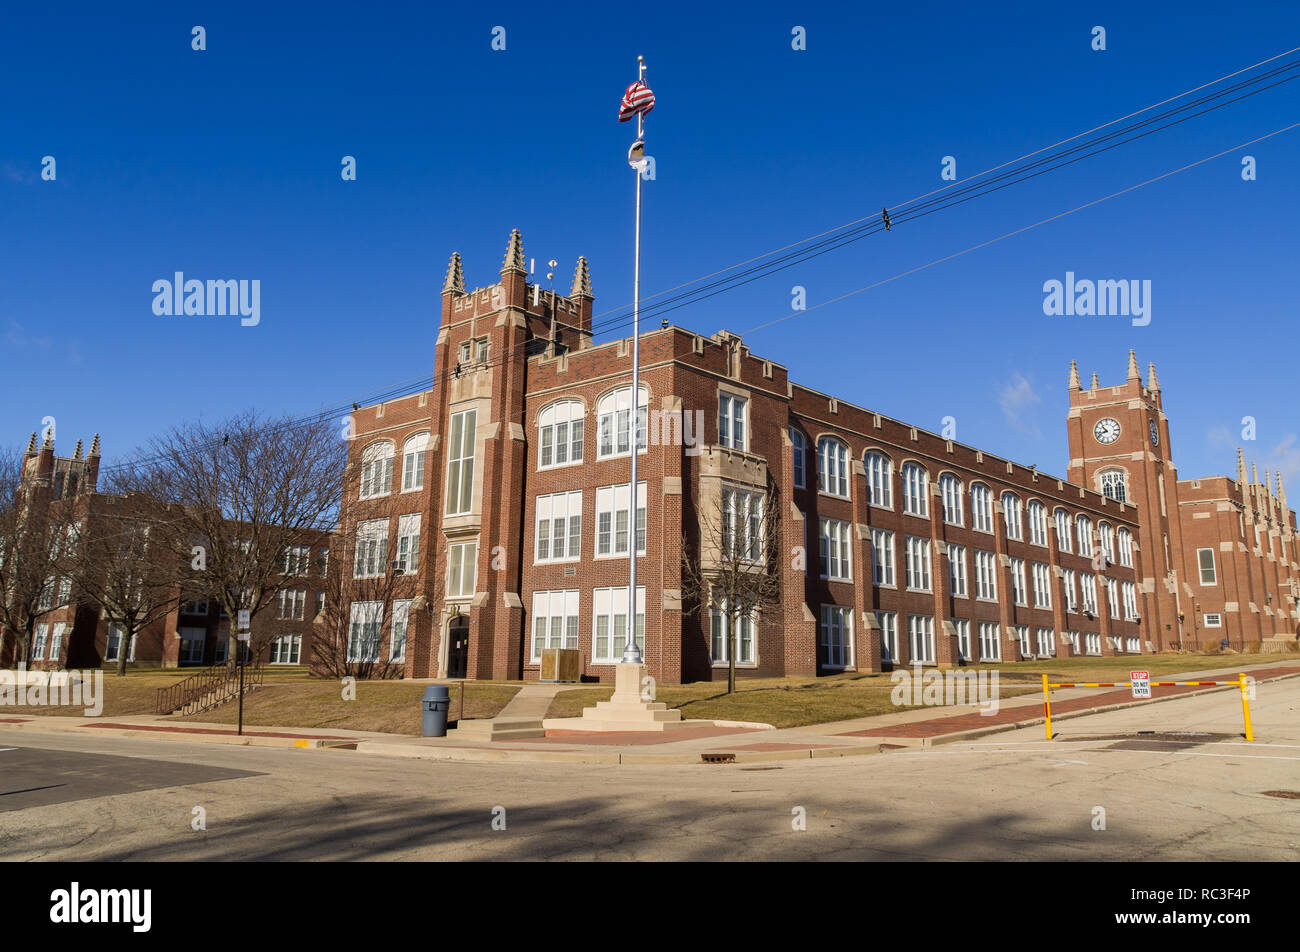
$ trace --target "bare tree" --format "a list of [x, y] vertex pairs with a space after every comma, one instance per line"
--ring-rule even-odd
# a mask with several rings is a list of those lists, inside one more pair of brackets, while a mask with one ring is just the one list
[[47, 487], [30, 479], [24, 480], [24, 468], [35, 456], [12, 451], [0, 452], [0, 658], [8, 657], [11, 664], [30, 664], [33, 638], [39, 617], [52, 607], [63, 548], [75, 537], [80, 500], [76, 497], [55, 500]]
[[151, 442], [146, 460], [134, 466], [125, 484], [169, 508], [165, 529], [170, 548], [188, 558], [191, 571], [186, 587], [187, 598], [205, 598], [222, 606], [231, 622], [226, 657], [232, 665], [238, 655], [236, 640], [238, 612], [249, 611], [250, 620], [271, 604], [281, 590], [299, 583], [282, 569], [292, 548], [309, 544], [334, 525], [349, 471], [347, 443], [332, 421], [322, 418], [304, 422], [271, 418], [251, 410], [215, 424], [199, 422], [180, 426]]
[[[438, 572], [426, 572], [427, 580], [421, 583], [414, 573], [419, 559], [427, 559], [429, 567], [436, 567], [435, 553], [426, 546], [426, 552], [400, 551], [392, 532], [394, 516], [400, 516], [407, 506], [394, 497], [370, 500], [361, 519], [355, 507], [349, 507], [330, 539], [330, 554], [323, 581], [321, 608], [313, 620], [311, 672], [328, 677], [386, 678], [400, 676], [404, 662], [392, 660], [391, 642], [394, 619], [386, 616], [378, 627], [364, 618], [356, 619], [354, 629], [353, 604], [366, 602], [391, 607], [396, 599], [412, 599], [412, 609], [432, 607], [442, 598]], [[379, 521], [388, 527], [381, 535], [367, 530]], [[383, 650], [382, 628], [389, 630], [389, 650]], [[413, 627], [408, 616], [407, 629]]]
[[716, 610], [724, 620], [728, 637], [728, 694], [735, 691], [736, 659], [740, 642], [739, 623], [778, 603], [780, 596], [779, 545], [780, 527], [777, 497], [768, 490], [725, 485], [717, 495], [701, 502], [699, 519], [699, 547], [695, 549], [683, 538], [682, 594], [685, 602], [694, 606], [704, 616]]
[[100, 616], [119, 631], [120, 639], [116, 674], [125, 675], [129, 647], [138, 633], [169, 615], [181, 602], [189, 566], [188, 556], [169, 543], [171, 513], [151, 498], [138, 493], [120, 495], [113, 491], [119, 487], [110, 485], [107, 492], [94, 497], [94, 517], [89, 527], [63, 554], [62, 574], [71, 578], [80, 598], [98, 609]]

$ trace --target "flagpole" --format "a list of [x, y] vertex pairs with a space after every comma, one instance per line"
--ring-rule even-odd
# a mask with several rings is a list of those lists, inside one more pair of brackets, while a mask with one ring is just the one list
[[[629, 509], [629, 598], [628, 631], [622, 663], [643, 664], [643, 658], [636, 638], [637, 600], [637, 527], [639, 431], [639, 296], [641, 241], [642, 168], [633, 166], [636, 179], [635, 234], [634, 247], [634, 281], [631, 431], [631, 467]], [[644, 82], [646, 69], [644, 56], [638, 54], [638, 81]], [[637, 112], [638, 141], [644, 139], [644, 112]]]

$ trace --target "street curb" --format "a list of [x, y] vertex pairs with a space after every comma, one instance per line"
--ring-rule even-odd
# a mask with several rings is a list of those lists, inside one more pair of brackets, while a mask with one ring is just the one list
[[76, 725], [69, 727], [55, 727], [40, 721], [52, 719], [48, 717], [35, 716], [31, 722], [0, 724], [0, 728], [38, 731], [75, 736], [111, 736], [144, 739], [213, 743], [237, 746], [248, 746], [311, 749], [348, 741], [338, 738], [286, 737], [269, 737], [249, 735], [231, 735], [130, 729], [124, 728], [99, 728], [92, 725]]
[[[926, 747], [939, 746], [990, 735], [1043, 725], [1046, 717], [1040, 715], [1036, 717], [1005, 724], [956, 732], [924, 738], [882, 738], [882, 742], [899, 743], [910, 740], [914, 746], [917, 742]], [[1065, 720], [1157, 703], [1168, 702], [1186, 698], [1240, 690], [1235, 684], [1194, 690], [1185, 693], [1147, 699], [1118, 702], [1053, 715], [1053, 721]], [[1300, 676], [1300, 671], [1292, 674], [1285, 674], [1255, 681], [1257, 685]]]

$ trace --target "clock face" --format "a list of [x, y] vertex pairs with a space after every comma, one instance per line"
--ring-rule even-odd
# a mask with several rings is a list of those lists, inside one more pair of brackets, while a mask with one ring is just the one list
[[1099, 421], [1094, 428], [1094, 435], [1098, 442], [1105, 444], [1110, 444], [1115, 442], [1118, 438], [1121, 431], [1121, 427], [1118, 421], [1112, 418], [1106, 418]]
[[1149, 427], [1150, 439], [1153, 446], [1157, 446], [1159, 443], [1159, 433], [1157, 423], [1153, 420], [1149, 420]]

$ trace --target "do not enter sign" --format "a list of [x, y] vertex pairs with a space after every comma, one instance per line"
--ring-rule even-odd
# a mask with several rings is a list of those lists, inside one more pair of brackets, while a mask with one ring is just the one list
[[1132, 690], [1132, 695], [1134, 699], [1148, 699], [1152, 697], [1150, 684], [1149, 671], [1130, 671], [1130, 678]]

